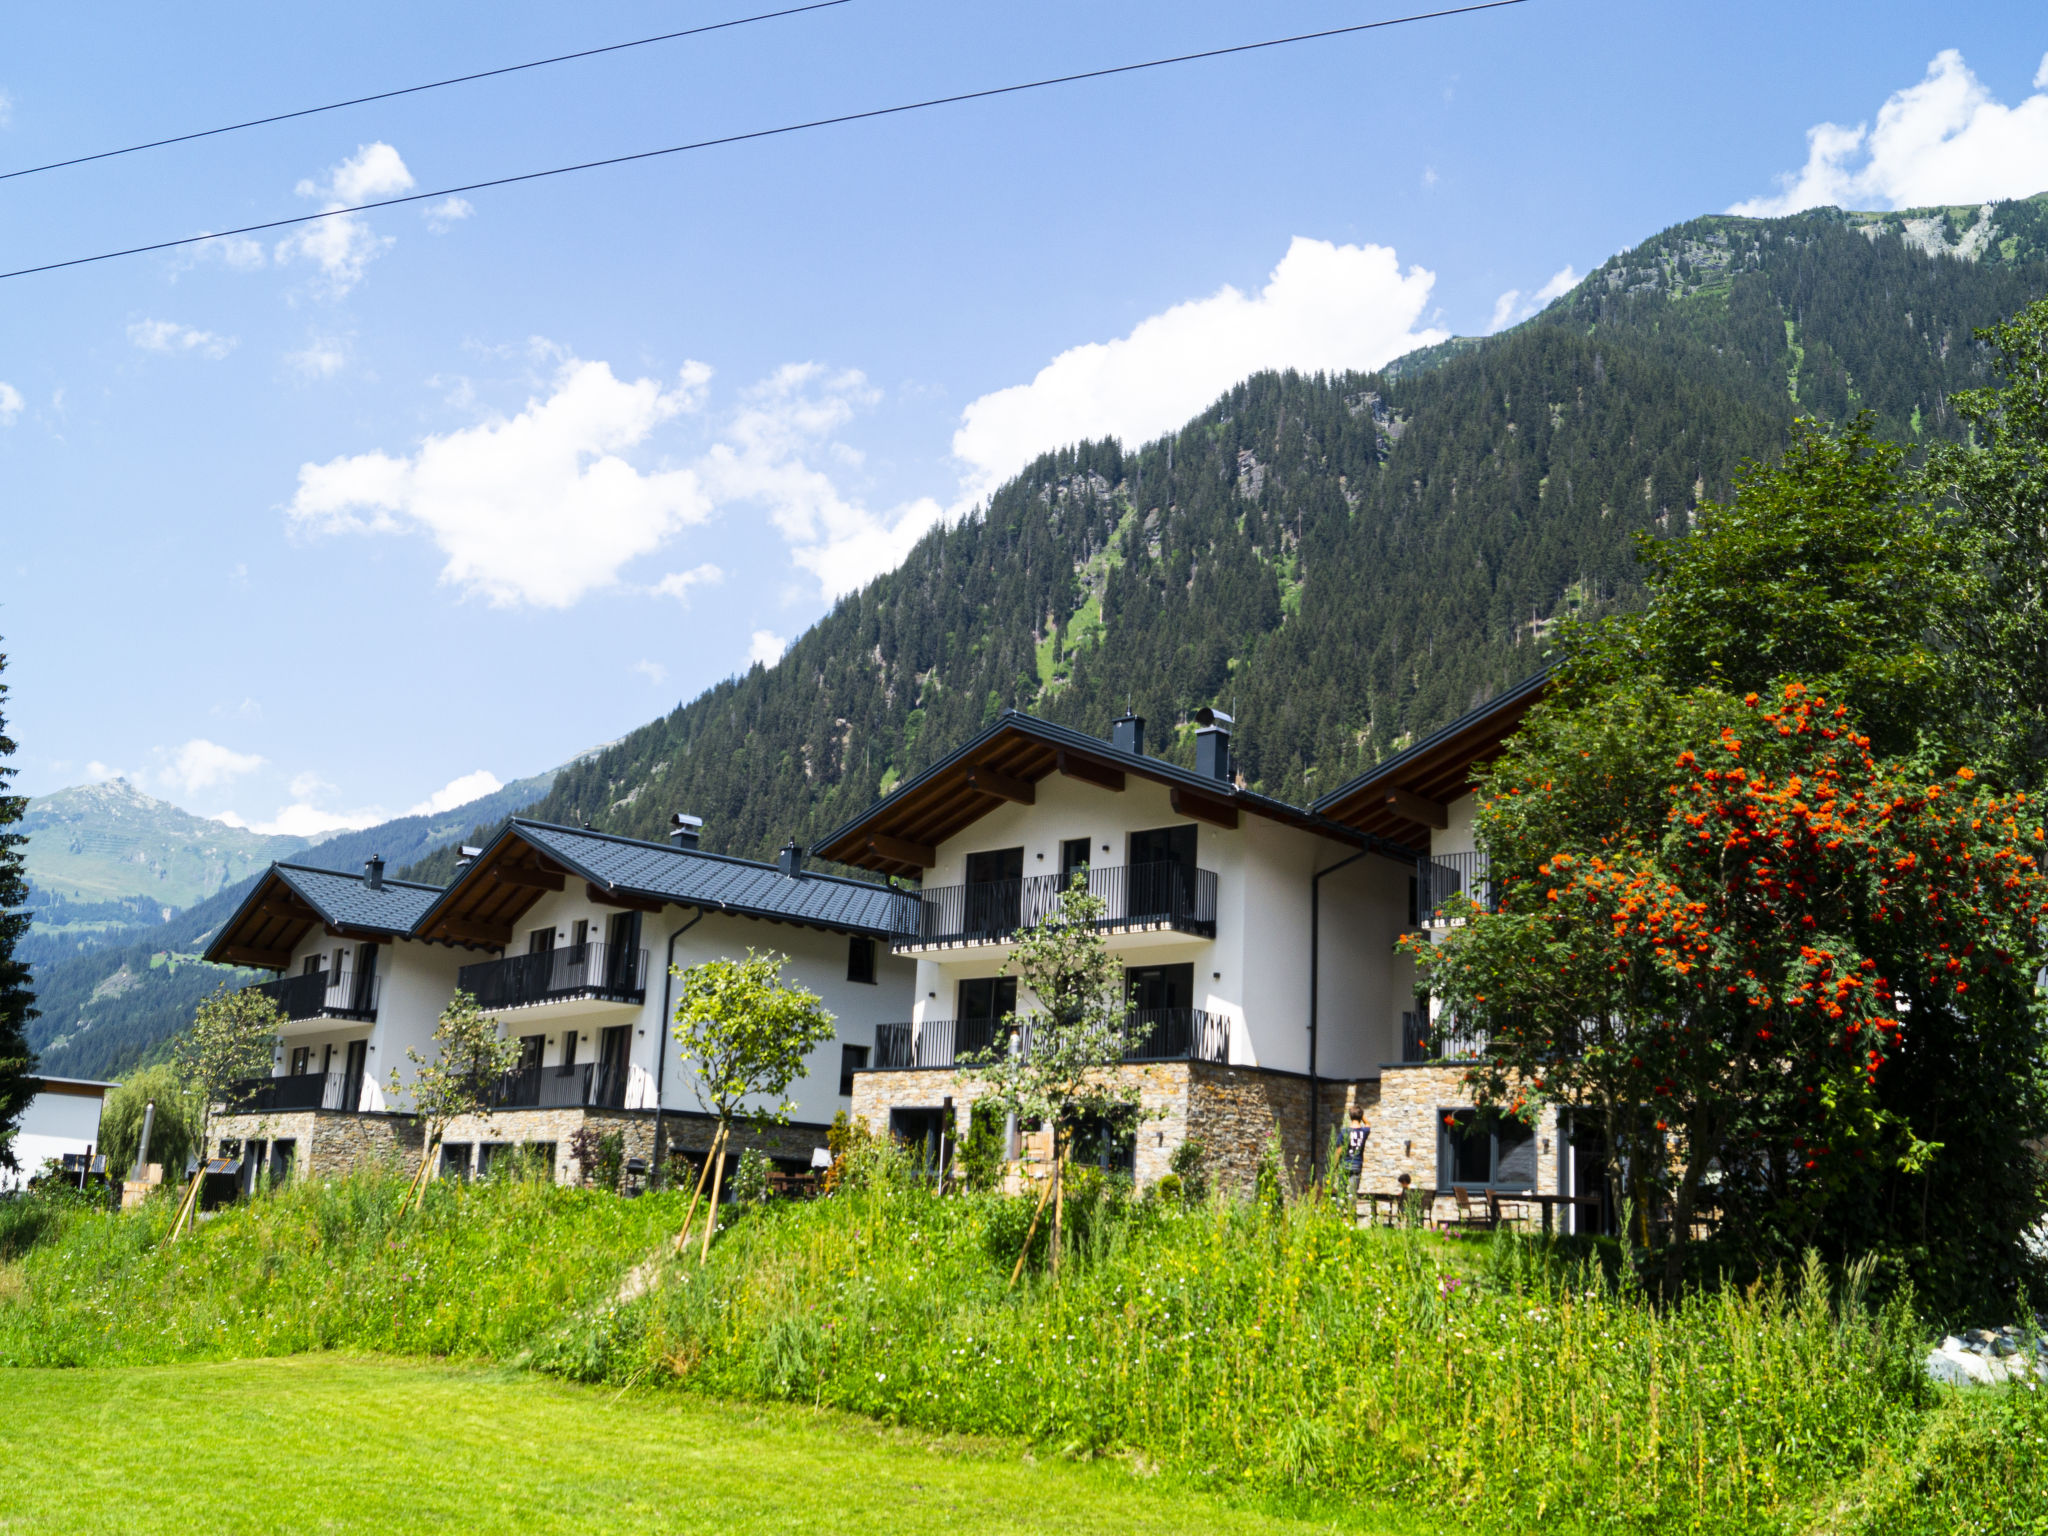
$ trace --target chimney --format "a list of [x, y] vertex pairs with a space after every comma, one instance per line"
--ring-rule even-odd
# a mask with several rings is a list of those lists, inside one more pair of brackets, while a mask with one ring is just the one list
[[455, 869], [458, 874], [470, 867], [481, 854], [482, 848], [469, 845], [461, 845], [458, 850], [459, 857]]
[[384, 887], [385, 859], [380, 855], [373, 855], [366, 863], [367, 887], [373, 891], [382, 891]]
[[672, 830], [669, 835], [672, 845], [679, 850], [695, 850], [699, 847], [703, 819], [684, 813], [675, 813], [672, 817]]
[[1140, 756], [1144, 755], [1144, 718], [1131, 712], [1113, 721], [1110, 742], [1118, 750]]
[[1230, 727], [1234, 722], [1231, 716], [1214, 708], [1204, 707], [1196, 711], [1195, 718], [1198, 728], [1196, 735], [1196, 771], [1200, 776], [1228, 782], [1234, 780]]
[[805, 852], [802, 846], [792, 840], [780, 850], [778, 863], [781, 872], [785, 877], [799, 878], [803, 871]]

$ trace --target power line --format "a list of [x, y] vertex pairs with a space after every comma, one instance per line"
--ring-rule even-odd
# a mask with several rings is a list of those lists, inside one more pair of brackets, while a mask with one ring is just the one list
[[843, 5], [851, 0], [816, 0], [812, 3], [629, 41], [362, 96], [315, 107], [286, 112], [1, 173], [0, 181], [26, 176], [361, 105], [552, 65]]
[[1429, 12], [1234, 45], [843, 114], [497, 178], [362, 203], [2, 272], [1, 280], [278, 229], [330, 218], [679, 154], [1067, 84], [1365, 32], [1410, 23], [1493, 10], [1521, 4], [1527, 0], [1481, 0], [1475, 3]]

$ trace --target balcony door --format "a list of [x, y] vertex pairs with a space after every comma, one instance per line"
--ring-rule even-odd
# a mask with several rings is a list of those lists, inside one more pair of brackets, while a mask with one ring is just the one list
[[630, 1068], [630, 1047], [633, 1026], [621, 1025], [600, 1031], [596, 1081], [591, 1098], [593, 1104], [614, 1108], [623, 1107]]
[[970, 853], [966, 861], [964, 931], [969, 937], [996, 938], [1016, 932], [1020, 917], [1024, 851], [1022, 847]]
[[963, 980], [958, 985], [954, 1051], [955, 1059], [961, 1052], [989, 1050], [1002, 1035], [1002, 1021], [1015, 1013], [1018, 980], [1014, 977], [988, 977]]
[[1127, 915], [1131, 921], [1171, 921], [1192, 911], [1196, 879], [1197, 828], [1192, 823], [1130, 833], [1127, 852]]
[[375, 989], [378, 955], [378, 944], [364, 943], [358, 946], [356, 957], [356, 972], [353, 985], [353, 995], [350, 1006], [352, 1011], [365, 1014], [371, 1013], [375, 1007]]
[[607, 929], [604, 988], [607, 992], [618, 995], [634, 992], [637, 976], [642, 914], [636, 911], [614, 913], [608, 918]]
[[1192, 1019], [1194, 974], [1192, 963], [1131, 968], [1126, 971], [1126, 1000], [1130, 1015], [1126, 1054], [1137, 1059], [1173, 1058], [1186, 1054]]
[[365, 1038], [347, 1042], [339, 1108], [349, 1111], [359, 1110], [366, 1067], [368, 1042]]

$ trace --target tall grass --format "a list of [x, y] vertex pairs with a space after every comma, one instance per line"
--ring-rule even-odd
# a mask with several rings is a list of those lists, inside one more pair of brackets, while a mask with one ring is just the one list
[[514, 1360], [574, 1378], [830, 1405], [924, 1427], [1022, 1437], [1069, 1456], [1115, 1453], [1208, 1484], [1280, 1499], [1372, 1499], [1496, 1530], [2048, 1532], [2048, 1417], [2041, 1394], [2018, 1390], [1959, 1398], [1919, 1376], [1920, 1331], [1905, 1302], [1867, 1306], [1855, 1280], [1809, 1269], [1783, 1282], [1656, 1306], [1625, 1283], [1524, 1240], [1459, 1245], [1420, 1232], [1356, 1231], [1330, 1207], [1078, 1202], [1060, 1285], [1036, 1270], [1007, 1288], [1030, 1210], [1000, 1197], [937, 1197], [920, 1182], [879, 1176], [816, 1203], [754, 1209], [718, 1240], [708, 1267], [667, 1259], [651, 1292], [621, 1284], [681, 1223], [679, 1196], [631, 1200], [522, 1182], [434, 1188], [420, 1217], [400, 1217], [394, 1186], [370, 1180], [292, 1189], [223, 1214], [175, 1249], [161, 1244], [168, 1213], [71, 1213], [15, 1267], [0, 1308], [0, 1364], [100, 1364], [347, 1348]]

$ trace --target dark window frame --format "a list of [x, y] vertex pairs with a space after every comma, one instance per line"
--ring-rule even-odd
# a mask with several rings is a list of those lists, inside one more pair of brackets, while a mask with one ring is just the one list
[[[1439, 1194], [1450, 1194], [1455, 1187], [1511, 1193], [1533, 1193], [1539, 1180], [1533, 1129], [1512, 1118], [1469, 1106], [1439, 1106], [1436, 1111], [1438, 1150], [1435, 1187]], [[1484, 1177], [1459, 1176], [1484, 1152]], [[1502, 1177], [1510, 1158], [1527, 1165], [1527, 1176], [1517, 1173]], [[1452, 1125], [1454, 1121], [1468, 1128], [1462, 1134]], [[1484, 1126], [1484, 1141], [1473, 1134]]]
[[840, 1097], [851, 1097], [854, 1087], [854, 1077], [857, 1072], [867, 1070], [871, 1059], [871, 1047], [843, 1043], [841, 1049], [839, 1093]]
[[876, 945], [873, 938], [861, 935], [854, 935], [849, 938], [847, 981], [854, 984], [877, 985]]

